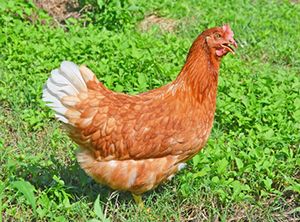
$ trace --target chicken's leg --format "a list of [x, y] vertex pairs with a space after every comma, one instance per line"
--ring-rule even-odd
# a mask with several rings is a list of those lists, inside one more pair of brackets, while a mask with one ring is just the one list
[[132, 195], [134, 199], [134, 200], [139, 207], [143, 208], [144, 206], [143, 199], [142, 201], [142, 196], [141, 195], [137, 195], [133, 193], [132, 194]]

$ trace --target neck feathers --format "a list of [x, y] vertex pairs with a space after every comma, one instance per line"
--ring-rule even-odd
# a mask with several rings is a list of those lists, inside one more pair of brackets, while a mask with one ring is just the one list
[[207, 47], [205, 40], [200, 35], [195, 41], [192, 46], [187, 57], [186, 62], [179, 75], [175, 81], [174, 84], [182, 86], [180, 88], [187, 90], [201, 103], [206, 97], [211, 96], [216, 97], [218, 74], [220, 62], [214, 55], [212, 55]]

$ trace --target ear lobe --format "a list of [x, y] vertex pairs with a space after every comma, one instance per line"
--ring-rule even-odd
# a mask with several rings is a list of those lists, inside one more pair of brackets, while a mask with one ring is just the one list
[[211, 39], [210, 35], [209, 37], [208, 35], [205, 39], [207, 44], [208, 42], [209, 44], [209, 42]]

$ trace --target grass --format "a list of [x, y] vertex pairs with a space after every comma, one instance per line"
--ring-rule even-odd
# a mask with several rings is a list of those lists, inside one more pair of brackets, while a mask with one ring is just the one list
[[[0, 63], [0, 210], [0, 221], [104, 221], [288, 221], [295, 221], [300, 218], [300, 74], [300, 43], [299, 38], [300, 4], [287, 1], [221, 1], [214, 3], [210, 1], [159, 1], [115, 0], [105, 4], [101, 1], [82, 1], [93, 6], [91, 10], [83, 13], [80, 19], [67, 19], [63, 25], [59, 25], [43, 11], [37, 8], [29, 1], [14, 1], [0, 2], [0, 44], [1, 48]], [[152, 209], [148, 212], [136, 209], [129, 194], [114, 192], [93, 182], [79, 167], [74, 154], [76, 146], [61, 129], [53, 114], [41, 100], [41, 89], [51, 70], [57, 67], [63, 59], [87, 64], [110, 89], [131, 93], [137, 93], [163, 85], [175, 78], [182, 66], [189, 47], [193, 40], [203, 29], [227, 22], [231, 25], [239, 44], [238, 55], [225, 57], [221, 67], [216, 116], [212, 134], [205, 148], [188, 163], [188, 167], [168, 183], [144, 195], [146, 206]], [[163, 17], [175, 19], [179, 25], [174, 32], [163, 32], [156, 26], [145, 32], [140, 32], [136, 26], [145, 16], [154, 12]]]

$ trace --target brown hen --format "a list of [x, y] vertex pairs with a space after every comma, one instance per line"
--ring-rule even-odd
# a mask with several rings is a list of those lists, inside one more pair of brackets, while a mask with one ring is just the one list
[[56, 113], [56, 117], [64, 123], [71, 138], [81, 147], [76, 157], [84, 171], [98, 182], [117, 190], [131, 191], [137, 203], [141, 201], [140, 194], [152, 189], [173, 175], [184, 166], [186, 161], [194, 156], [205, 144], [209, 136], [213, 124], [216, 102], [218, 75], [221, 58], [229, 52], [233, 53], [237, 45], [233, 37], [233, 33], [228, 25], [207, 29], [197, 37], [190, 50], [185, 63], [177, 78], [172, 82], [159, 88], [137, 95], [128, 95], [111, 91], [98, 81], [94, 73], [85, 66], [78, 66], [71, 62], [63, 61], [59, 69], [53, 70], [51, 75], [44, 87], [43, 94], [43, 99]]

